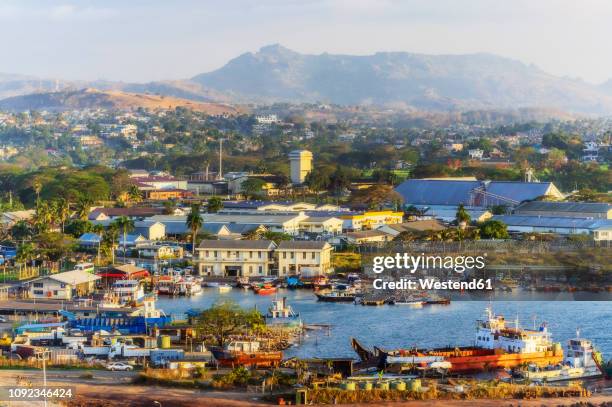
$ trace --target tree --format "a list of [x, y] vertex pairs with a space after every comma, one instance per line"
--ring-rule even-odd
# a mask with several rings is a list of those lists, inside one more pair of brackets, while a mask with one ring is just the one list
[[22, 240], [26, 240], [32, 237], [33, 233], [32, 228], [29, 223], [24, 220], [20, 220], [12, 226], [10, 230], [10, 234], [14, 240], [18, 241]]
[[278, 244], [282, 241], [287, 241], [292, 240], [292, 236], [288, 234], [282, 232], [266, 231], [261, 235], [265, 240], [271, 240]]
[[31, 243], [23, 243], [17, 247], [16, 258], [17, 262], [23, 263], [27, 265], [27, 263], [35, 258], [36, 254], [34, 245]]
[[196, 322], [196, 327], [202, 334], [216, 337], [218, 346], [223, 346], [228, 336], [233, 334], [244, 333], [247, 329], [255, 328], [264, 324], [264, 320], [261, 314], [255, 309], [250, 310], [242, 308], [234, 302], [228, 301], [216, 303], [210, 308], [201, 313]]
[[69, 234], [74, 237], [78, 238], [84, 234], [90, 232], [94, 226], [89, 220], [74, 219], [68, 223], [65, 228], [65, 233]]
[[142, 200], [142, 196], [141, 192], [138, 188], [137, 186], [133, 184], [129, 186], [128, 193], [128, 198], [131, 202], [136, 203], [141, 202]]
[[103, 235], [102, 240], [101, 250], [105, 252], [106, 255], [110, 255], [112, 259], [112, 263], [114, 264], [114, 255], [116, 244], [118, 237], [118, 229], [115, 223], [111, 223], [107, 229], [105, 230]]
[[506, 239], [510, 237], [507, 230], [507, 225], [502, 222], [498, 220], [489, 220], [480, 225], [480, 234], [483, 238], [494, 239]]
[[223, 208], [223, 201], [218, 197], [214, 196], [210, 198], [209, 197], [207, 204], [207, 209], [208, 213], [216, 213]]
[[47, 231], [51, 225], [53, 220], [53, 214], [52, 209], [47, 201], [37, 200], [36, 212], [34, 216], [34, 223], [39, 234]]
[[118, 217], [113, 223], [117, 226], [118, 230], [122, 230], [123, 240], [123, 252], [124, 262], [126, 261], [126, 257], [127, 251], [126, 247], [127, 241], [127, 234], [132, 231], [133, 231], [135, 227], [134, 220], [125, 216]]
[[457, 223], [461, 229], [464, 229], [471, 220], [471, 217], [468, 212], [465, 208], [463, 204], [460, 204], [456, 213], [456, 219]]
[[164, 214], [168, 215], [172, 215], [177, 207], [177, 206], [176, 202], [172, 200], [168, 200], [163, 203], [164, 211], [163, 209]]
[[393, 189], [391, 185], [377, 184], [367, 189], [355, 191], [351, 197], [351, 203], [355, 206], [359, 205], [364, 206], [370, 209], [381, 209], [385, 206], [390, 206], [397, 207], [399, 203], [403, 202], [403, 197]]
[[195, 259], [196, 237], [198, 232], [203, 224], [203, 219], [200, 213], [200, 204], [194, 204], [191, 206], [191, 210], [186, 219], [186, 226], [191, 230], [192, 238], [192, 253]]
[[52, 262], [57, 262], [73, 253], [76, 247], [74, 239], [70, 236], [57, 232], [49, 232], [41, 234], [36, 237], [36, 242], [42, 256]]
[[64, 198], [60, 198], [55, 205], [56, 217], [61, 225], [61, 230], [63, 234], [64, 232], [65, 222], [69, 219], [70, 215], [70, 205], [68, 201]]
[[91, 199], [87, 198], [81, 198], [77, 201], [76, 206], [76, 213], [78, 218], [82, 220], [87, 220], [90, 210], [91, 207], [93, 203]]
[[241, 183], [241, 188], [243, 192], [246, 197], [254, 198], [259, 196], [262, 194], [264, 186], [267, 185], [265, 181], [259, 178], [250, 177]]

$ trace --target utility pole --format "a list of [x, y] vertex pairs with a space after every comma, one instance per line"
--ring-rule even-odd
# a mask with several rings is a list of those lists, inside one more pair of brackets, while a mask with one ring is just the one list
[[44, 406], [47, 407], [47, 399], [46, 394], [47, 394], [46, 390], [47, 386], [46, 365], [46, 360], [48, 360], [50, 354], [49, 350], [45, 348], [45, 349], [38, 352], [36, 352], [36, 357], [37, 359], [42, 361], [43, 373], [43, 386], [45, 390], [44, 399]]
[[221, 180], [223, 179], [222, 160], [222, 146], [223, 140], [221, 137], [219, 140], [219, 168], [218, 179]]

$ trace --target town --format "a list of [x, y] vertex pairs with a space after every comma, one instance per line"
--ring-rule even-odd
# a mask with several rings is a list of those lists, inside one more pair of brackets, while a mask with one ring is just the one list
[[[434, 398], [488, 397], [503, 391], [512, 397], [586, 397], [592, 387], [548, 385], [556, 380], [608, 377], [612, 369], [590, 340], [568, 337], [568, 349], [537, 331], [515, 327], [525, 338], [516, 349], [510, 336], [499, 343], [505, 353], [492, 370], [438, 350], [369, 351], [356, 340], [337, 334], [339, 321], [329, 323], [325, 306], [365, 305], [352, 312], [365, 315], [374, 305], [420, 313], [419, 308], [446, 307], [464, 295], [437, 289], [389, 289], [394, 278], [405, 277], [398, 266], [380, 281], [375, 257], [405, 253], [477, 257], [481, 266], [458, 273], [441, 266], [419, 271], [409, 283], [427, 277], [427, 286], [466, 286], [474, 279], [493, 280], [488, 299], [516, 295], [580, 295], [589, 300], [609, 300], [612, 229], [612, 203], [609, 195], [612, 122], [600, 119], [502, 125], [491, 122], [403, 127], [391, 117], [380, 118], [374, 109], [356, 116], [336, 106], [270, 106], [250, 113], [208, 115], [187, 109], [107, 111], [103, 109], [55, 112], [0, 113], [0, 137], [3, 143], [0, 167], [1, 200], [0, 367], [21, 370], [18, 386], [39, 376], [28, 369], [46, 366], [55, 382], [62, 383], [60, 369], [91, 372], [74, 379], [83, 394], [116, 378], [139, 390], [151, 386], [178, 386], [195, 389], [239, 389], [266, 402], [317, 403]], [[358, 353], [356, 360], [345, 354], [299, 357], [299, 349], [331, 340]], [[480, 323], [488, 335], [505, 335], [504, 319], [491, 311]], [[465, 358], [488, 358], [498, 344], [465, 349]], [[300, 312], [301, 291], [319, 310]], [[326, 120], [305, 121], [306, 112], [326, 112]], [[484, 372], [497, 382], [478, 382]], [[476, 298], [481, 290], [468, 290]]]

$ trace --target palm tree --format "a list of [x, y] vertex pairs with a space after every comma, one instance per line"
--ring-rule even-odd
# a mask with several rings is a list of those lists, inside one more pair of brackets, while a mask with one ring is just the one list
[[114, 255], [115, 243], [118, 237], [118, 229], [116, 224], [111, 223], [104, 233], [102, 240], [103, 245], [102, 249], [106, 252], [108, 251], [112, 259], [112, 264], [114, 264], [114, 259], [115, 259]]
[[63, 234], [66, 221], [70, 218], [70, 204], [66, 199], [62, 198], [57, 201], [55, 206], [56, 216], [61, 225], [61, 230]]
[[128, 199], [132, 202], [137, 203], [141, 201], [142, 197], [141, 192], [136, 185], [132, 185], [129, 187], [128, 194]]
[[35, 255], [35, 246], [31, 243], [23, 243], [17, 247], [16, 259], [18, 262], [23, 263], [27, 266], [28, 262], [34, 259]]
[[471, 217], [465, 208], [463, 204], [460, 204], [456, 213], [456, 218], [458, 226], [459, 224], [460, 229], [465, 229], [467, 225], [470, 221]]
[[53, 216], [52, 209], [47, 201], [42, 201], [38, 200], [36, 210], [34, 221], [36, 227], [39, 233], [43, 233], [47, 231], [53, 220]]
[[87, 220], [87, 219], [91, 206], [93, 203], [90, 199], [86, 198], [81, 198], [77, 201], [76, 206], [76, 212], [79, 219], [83, 220]]
[[134, 220], [125, 216], [120, 216], [122, 217], [117, 218], [114, 222], [118, 229], [122, 231], [123, 237], [123, 250], [124, 264], [126, 260], [126, 241], [128, 232], [133, 231], [135, 227]]
[[100, 224], [95, 224], [92, 228], [92, 232], [99, 236], [99, 240], [97, 253], [98, 265], [100, 264], [100, 250], [102, 241], [102, 237], [105, 231], [105, 228]]
[[198, 232], [203, 224], [203, 219], [200, 213], [200, 204], [192, 204], [190, 212], [186, 219], [186, 226], [191, 230], [192, 236], [192, 254], [195, 259], [196, 237]]

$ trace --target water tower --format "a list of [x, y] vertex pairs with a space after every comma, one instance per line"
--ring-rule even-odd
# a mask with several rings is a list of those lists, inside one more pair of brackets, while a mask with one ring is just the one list
[[312, 162], [313, 156], [311, 152], [307, 150], [296, 150], [289, 153], [290, 164], [291, 182], [295, 185], [303, 184], [307, 175], [312, 171]]

